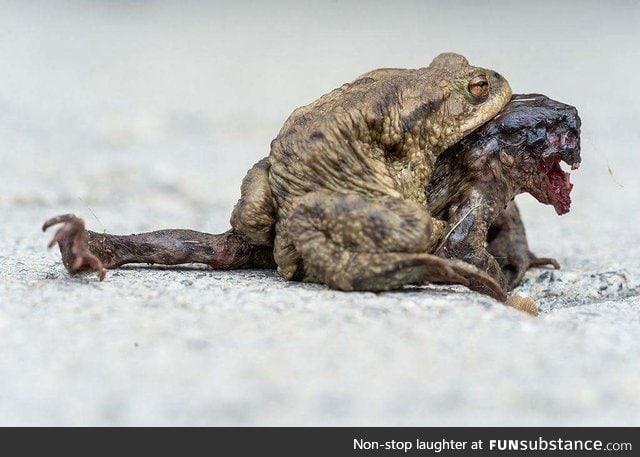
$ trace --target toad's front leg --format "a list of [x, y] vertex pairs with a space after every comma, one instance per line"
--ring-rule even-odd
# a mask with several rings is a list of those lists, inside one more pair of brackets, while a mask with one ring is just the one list
[[[476, 194], [462, 205], [452, 211], [451, 228], [443, 240], [441, 246], [441, 254], [446, 256], [460, 259], [472, 264], [492, 277], [501, 287], [506, 298], [506, 292], [511, 276], [505, 276], [499, 262], [486, 247], [487, 232], [495, 219], [500, 207], [493, 202], [477, 197], [481, 194]], [[509, 305], [537, 316], [537, 307], [531, 299], [517, 296], [510, 296], [506, 300]]]
[[432, 219], [424, 207], [414, 202], [392, 198], [368, 198], [355, 194], [316, 192], [304, 196], [296, 202], [284, 229], [302, 258], [306, 281], [320, 282], [339, 290], [358, 290], [379, 291], [395, 289], [409, 284], [440, 283], [450, 283], [463, 284], [504, 302], [506, 296], [499, 285], [483, 272], [464, 262], [442, 258], [426, 252], [431, 243]]
[[528, 269], [533, 267], [550, 266], [558, 270], [560, 266], [554, 258], [539, 258], [529, 250], [525, 229], [516, 205], [512, 200], [504, 211], [500, 213], [491, 226], [487, 234], [487, 250], [496, 258], [502, 269], [508, 290], [512, 290], [519, 285]]
[[476, 195], [477, 198], [470, 198], [450, 212], [449, 219], [450, 229], [445, 235], [436, 253], [448, 258], [459, 259], [473, 265], [493, 278], [500, 286], [502, 290], [506, 290], [506, 281], [499, 264], [492, 254], [486, 249], [485, 244], [488, 228], [495, 217], [493, 214], [495, 205], [488, 203]]

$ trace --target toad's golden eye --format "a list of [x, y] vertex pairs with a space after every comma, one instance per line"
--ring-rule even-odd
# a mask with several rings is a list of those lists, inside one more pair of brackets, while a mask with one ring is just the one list
[[473, 78], [469, 83], [468, 87], [468, 91], [476, 98], [483, 98], [488, 94], [489, 90], [489, 84], [485, 75], [478, 75]]

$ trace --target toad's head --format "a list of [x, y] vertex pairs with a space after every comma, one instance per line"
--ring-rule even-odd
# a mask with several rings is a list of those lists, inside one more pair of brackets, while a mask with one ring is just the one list
[[580, 166], [580, 128], [581, 122], [576, 108], [550, 99], [542, 94], [513, 95], [511, 100], [497, 116], [465, 140], [475, 151], [479, 158], [483, 158], [493, 165], [485, 169], [499, 169], [505, 178], [512, 180], [516, 193], [528, 192], [542, 203], [552, 204], [558, 214], [564, 214], [569, 211], [571, 203], [570, 193], [573, 186], [568, 172], [562, 171], [561, 162], [565, 162], [573, 171]]

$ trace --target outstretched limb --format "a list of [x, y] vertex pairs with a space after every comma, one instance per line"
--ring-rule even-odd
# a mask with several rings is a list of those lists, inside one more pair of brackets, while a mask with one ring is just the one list
[[355, 194], [316, 192], [306, 195], [296, 202], [284, 229], [302, 258], [306, 281], [320, 282], [339, 290], [357, 290], [380, 291], [395, 289], [410, 284], [440, 283], [461, 284], [505, 302], [506, 296], [501, 287], [485, 273], [462, 261], [447, 259], [426, 253], [427, 248], [431, 245], [432, 219], [424, 207], [414, 202], [387, 197], [371, 199]]
[[487, 249], [496, 259], [500, 266], [506, 282], [507, 289], [512, 290], [520, 284], [528, 269], [534, 267], [551, 266], [557, 270], [561, 267], [554, 258], [539, 258], [529, 250], [525, 229], [517, 207], [512, 200], [505, 210], [501, 212], [490, 227], [487, 236]]
[[189, 263], [204, 263], [215, 269], [224, 270], [247, 268], [275, 268], [270, 247], [252, 245], [232, 230], [218, 235], [180, 229], [164, 230], [123, 236], [92, 232], [85, 229], [84, 221], [72, 214], [67, 214], [48, 219], [43, 226], [43, 231], [54, 225], [62, 223], [49, 245], [50, 248], [57, 243], [62, 255], [63, 263], [70, 274], [91, 271], [96, 271], [100, 280], [104, 279], [107, 269], [115, 268], [125, 264], [138, 263], [173, 265]]

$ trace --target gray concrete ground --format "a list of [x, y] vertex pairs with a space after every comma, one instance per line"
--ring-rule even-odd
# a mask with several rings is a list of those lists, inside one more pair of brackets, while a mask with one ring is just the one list
[[[636, 89], [640, 58], [637, 3], [557, 2], [532, 7], [509, 2], [459, 3], [398, 2], [334, 3], [248, 4], [243, 3], [149, 2], [3, 2], [0, 18], [0, 164], [0, 425], [640, 425], [640, 242], [638, 192], [640, 92]], [[516, 92], [540, 92], [579, 107], [583, 120], [583, 166], [574, 176], [574, 209], [563, 218], [526, 196], [518, 197], [535, 253], [556, 256], [564, 267], [561, 271], [533, 270], [518, 292], [535, 298], [543, 313], [535, 319], [458, 287], [427, 287], [382, 294], [334, 292], [320, 286], [285, 282], [273, 272], [218, 272], [207, 270], [133, 267], [111, 272], [102, 284], [92, 276], [70, 278], [39, 228], [45, 217], [71, 211], [83, 216], [93, 230], [123, 233], [179, 226], [213, 232], [224, 231], [245, 169], [268, 152], [268, 144], [291, 109], [377, 66], [421, 67], [442, 50], [454, 50], [507, 76]]]

